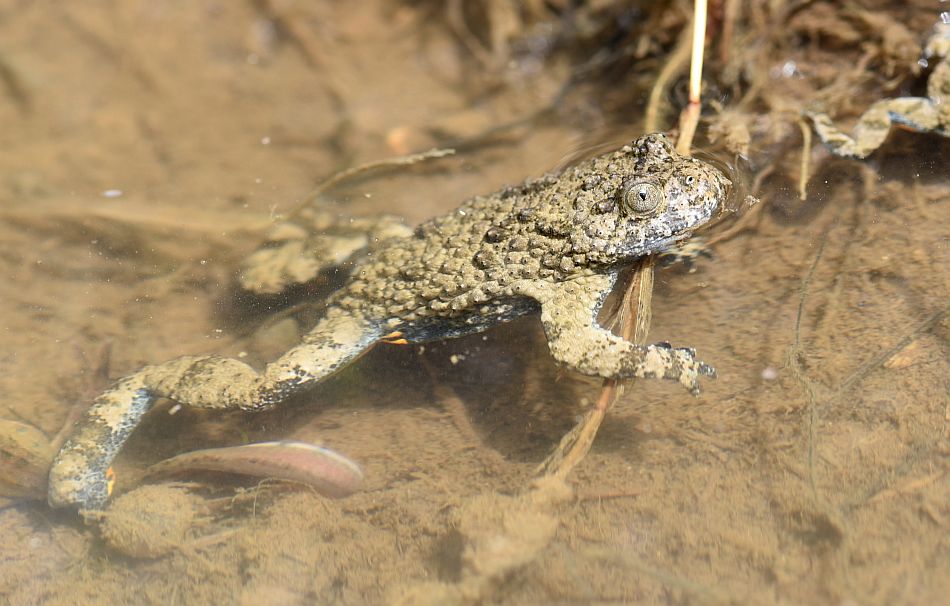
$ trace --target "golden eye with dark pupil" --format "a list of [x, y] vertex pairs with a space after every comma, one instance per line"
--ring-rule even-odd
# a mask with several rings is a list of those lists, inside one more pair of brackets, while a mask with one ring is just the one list
[[637, 215], [642, 215], [650, 213], [658, 207], [661, 200], [661, 193], [659, 188], [654, 184], [641, 182], [630, 184], [624, 189], [623, 196], [623, 204], [626, 210], [632, 214]]

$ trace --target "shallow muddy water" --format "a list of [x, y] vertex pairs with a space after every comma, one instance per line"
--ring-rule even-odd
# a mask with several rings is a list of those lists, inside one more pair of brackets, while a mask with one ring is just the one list
[[[797, 193], [804, 144], [799, 112], [817, 98], [846, 126], [879, 98], [923, 94], [927, 74], [916, 61], [942, 3], [808, 3], [792, 11], [728, 1], [738, 17], [713, 10], [707, 85], [711, 103], [699, 128], [703, 146], [735, 166], [734, 179], [762, 200], [703, 233], [709, 253], [657, 270], [650, 340], [692, 347], [719, 372], [697, 399], [667, 381], [636, 381], [609, 412], [591, 451], [564, 483], [532, 484], [537, 467], [596, 399], [602, 384], [554, 365], [537, 318], [527, 317], [480, 335], [418, 347], [382, 345], [330, 380], [274, 411], [256, 414], [199, 411], [163, 403], [150, 413], [117, 459], [115, 525], [126, 516], [139, 524], [132, 539], [35, 499], [12, 499], [0, 512], [0, 601], [12, 604], [714, 603], [939, 604], [950, 592], [950, 140], [937, 134], [896, 132], [866, 161], [835, 159], [812, 137], [806, 200]], [[0, 328], [0, 417], [54, 436], [111, 381], [144, 366], [187, 354], [218, 353], [261, 365], [286, 351], [313, 322], [319, 306], [287, 309], [289, 299], [253, 299], [235, 289], [235, 270], [273, 222], [296, 207], [320, 181], [347, 167], [437, 147], [454, 147], [455, 155], [348, 181], [320, 197], [319, 206], [348, 215], [396, 214], [413, 224], [452, 209], [469, 196], [488, 193], [642, 134], [651, 85], [668, 59], [689, 13], [686, 4], [561, 3], [451, 2], [121, 2], [70, 5], [0, 1]], [[138, 488], [146, 467], [184, 451], [280, 439], [320, 442], [360, 463], [366, 478], [360, 492], [335, 501], [298, 485], [198, 473]], [[682, 77], [664, 91], [660, 129], [671, 129], [682, 97]], [[26, 469], [20, 443], [4, 447], [4, 469]], [[326, 288], [303, 292], [318, 302]]]

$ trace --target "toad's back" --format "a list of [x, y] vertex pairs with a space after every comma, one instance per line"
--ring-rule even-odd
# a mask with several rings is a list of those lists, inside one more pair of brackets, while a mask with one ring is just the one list
[[410, 321], [434, 315], [453, 315], [469, 305], [462, 301], [473, 297], [473, 302], [483, 302], [500, 295], [515, 279], [555, 278], [560, 262], [553, 268], [542, 268], [542, 261], [546, 254], [549, 265], [556, 255], [558, 259], [571, 247], [562, 235], [540, 233], [533, 218], [539, 208], [545, 209], [547, 216], [567, 216], [566, 198], [554, 194], [556, 179], [543, 178], [490, 196], [473, 198], [451, 212], [420, 225], [411, 236], [392, 239], [382, 244], [354, 268], [350, 283], [331, 299], [331, 304], [382, 319], [397, 318]]
[[[595, 274], [615, 273], [617, 265], [654, 252], [689, 234], [690, 229], [705, 221], [723, 196], [719, 173], [701, 161], [677, 155], [665, 140], [648, 136], [613, 153], [593, 158], [557, 174], [549, 174], [491, 195], [472, 198], [453, 211], [420, 225], [410, 237], [394, 238], [382, 244], [355, 268], [350, 282], [331, 299], [331, 305], [368, 318], [388, 321], [390, 326], [438, 317], [455, 319], [471, 314], [473, 306], [482, 306], [483, 315], [498, 311], [486, 302], [511, 297], [511, 285], [518, 281], [537, 280], [554, 283]], [[643, 198], [635, 203], [653, 205], [640, 210], [627, 205], [632, 191]], [[504, 316], [519, 311], [503, 304]], [[491, 325], [487, 317], [479, 325]]]

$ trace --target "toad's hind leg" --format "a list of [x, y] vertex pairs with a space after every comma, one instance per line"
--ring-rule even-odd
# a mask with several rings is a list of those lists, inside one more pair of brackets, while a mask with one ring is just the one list
[[204, 408], [236, 408], [249, 411], [266, 410], [340, 369], [357, 357], [379, 338], [381, 332], [375, 324], [332, 308], [325, 318], [294, 348], [259, 372], [237, 360], [215, 356], [185, 357], [145, 368], [119, 381], [96, 399], [77, 424], [77, 429], [58, 454], [50, 471], [48, 499], [52, 507], [77, 506], [81, 509], [100, 509], [107, 503], [110, 491], [108, 470], [113, 460], [133, 430], [158, 398], [167, 398], [186, 405]]
[[939, 131], [941, 118], [938, 107], [928, 98], [907, 97], [881, 100], [872, 105], [859, 119], [853, 130], [853, 136], [848, 135], [835, 125], [827, 114], [820, 112], [809, 112], [819, 136], [832, 153], [840, 157], [865, 158], [880, 147], [887, 138], [892, 124], [896, 123], [919, 132]]

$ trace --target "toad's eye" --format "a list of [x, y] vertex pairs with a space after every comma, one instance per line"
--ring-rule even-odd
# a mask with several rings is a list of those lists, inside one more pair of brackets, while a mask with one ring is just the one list
[[625, 187], [622, 194], [622, 200], [624, 209], [634, 216], [641, 216], [649, 214], [659, 206], [662, 194], [660, 188], [653, 183], [645, 182], [634, 182]]

